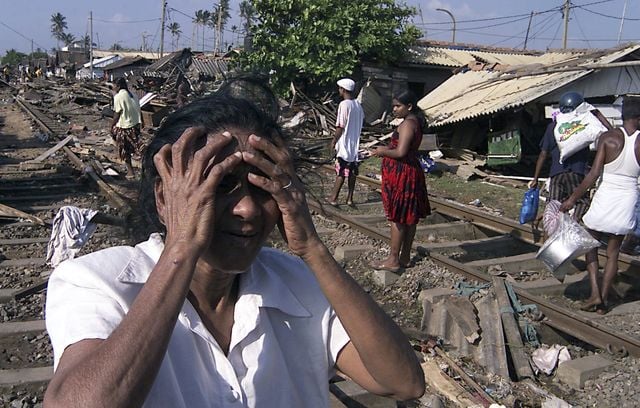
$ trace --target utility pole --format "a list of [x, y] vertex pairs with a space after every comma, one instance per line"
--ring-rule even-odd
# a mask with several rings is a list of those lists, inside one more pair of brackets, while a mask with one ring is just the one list
[[162, 10], [161, 23], [160, 44], [160, 48], [159, 55], [161, 59], [163, 57], [164, 43], [165, 22], [166, 6], [167, 3], [166, 0], [161, 0], [162, 2]]
[[527, 44], [531, 25], [534, 14], [533, 10], [530, 15], [530, 16], [527, 29], [524, 43], [523, 50], [526, 50], [527, 48]]
[[570, 0], [565, 0], [564, 9], [563, 14], [564, 12], [564, 24], [563, 45], [563, 49], [567, 49], [568, 28], [569, 18], [570, 4], [571, 4]]
[[626, 16], [626, 12], [627, 8], [628, 0], [625, 0], [623, 8], [623, 11], [620, 26], [617, 41], [618, 45], [619, 44], [621, 40], [622, 30], [623, 32], [624, 21]]
[[455, 41], [456, 27], [456, 21], [454, 16], [449, 10], [441, 8], [438, 8], [435, 10], [440, 11], [441, 11], [449, 15], [452, 20], [453, 24], [452, 37], [452, 43], [455, 44], [456, 40]]
[[221, 28], [222, 20], [222, 2], [219, 2], [218, 4], [216, 28], [217, 29], [216, 42], [216, 50], [214, 50], [214, 56], [220, 49], [222, 32]]
[[92, 11], [90, 11], [89, 19], [90, 21], [90, 72], [91, 78], [93, 81], [94, 77], [93, 56], [93, 28], [92, 21], [93, 23], [92, 15]]

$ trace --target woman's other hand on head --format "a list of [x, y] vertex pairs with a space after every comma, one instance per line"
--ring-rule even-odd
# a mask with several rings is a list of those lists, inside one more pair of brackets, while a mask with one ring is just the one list
[[251, 135], [248, 140], [250, 145], [255, 149], [255, 153], [249, 152], [243, 152], [243, 160], [260, 171], [263, 174], [249, 173], [248, 178], [250, 183], [270, 193], [276, 202], [281, 213], [281, 220], [278, 225], [283, 236], [292, 252], [303, 258], [319, 244], [322, 245], [314, 226], [308, 207], [303, 184], [296, 175], [291, 155], [279, 135], [274, 135], [272, 142], [264, 137]]
[[[166, 244], [185, 244], [197, 251], [203, 251], [208, 245], [214, 230], [215, 208], [215, 193], [218, 185], [225, 175], [229, 174], [242, 159], [239, 153], [229, 155], [221, 160], [215, 158], [231, 140], [231, 136], [228, 132], [207, 135], [203, 128], [191, 127], [184, 131], [180, 138], [172, 145], [164, 145], [153, 158], [159, 175], [155, 189], [158, 214], [167, 231]], [[206, 142], [202, 148], [196, 147], [206, 137]]]

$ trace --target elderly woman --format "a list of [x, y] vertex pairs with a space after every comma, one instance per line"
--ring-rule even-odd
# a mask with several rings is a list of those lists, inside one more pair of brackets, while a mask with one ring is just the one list
[[[150, 226], [158, 232], [136, 247], [113, 247], [60, 264], [50, 278], [46, 308], [47, 326], [54, 349], [55, 374], [45, 394], [45, 407], [290, 407], [328, 407], [328, 380], [337, 369], [371, 392], [403, 400], [416, 398], [424, 392], [423, 373], [413, 351], [398, 327], [343, 269], [338, 266], [316, 232], [305, 199], [305, 193], [273, 117], [237, 92], [224, 91], [194, 102], [173, 113], [160, 128], [144, 156], [140, 202], [148, 210]], [[262, 246], [276, 224], [294, 256]]]

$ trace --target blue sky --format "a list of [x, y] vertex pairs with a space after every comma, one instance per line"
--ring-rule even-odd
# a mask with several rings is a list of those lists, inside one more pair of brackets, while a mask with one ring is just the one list
[[[139, 48], [144, 40], [152, 49], [158, 49], [160, 40], [159, 30], [160, 26], [161, 0], [112, 0], [108, 1], [50, 0], [0, 0], [2, 6], [0, 16], [0, 56], [12, 48], [29, 53], [33, 39], [34, 48], [40, 47], [49, 50], [57, 45], [50, 32], [50, 16], [58, 11], [65, 16], [71, 33], [78, 37], [89, 33], [88, 12], [93, 11], [94, 23], [94, 41], [104, 49], [117, 42], [125, 47]], [[426, 39], [441, 40], [452, 40], [451, 17], [436, 8], [448, 9], [457, 20], [456, 41], [475, 44], [522, 48], [531, 11], [542, 12], [533, 16], [527, 48], [540, 50], [562, 48], [562, 13], [558, 10], [565, 0], [539, 0], [535, 2], [520, 0], [421, 0], [407, 0], [406, 3], [419, 9], [413, 21], [424, 31]], [[625, 0], [572, 0], [574, 7], [570, 13], [568, 46], [574, 48], [602, 48], [616, 45]], [[168, 1], [169, 19], [179, 23], [183, 32], [179, 41], [179, 46], [192, 46], [193, 27], [191, 17], [197, 9], [211, 9], [215, 1], [195, 0]], [[640, 30], [636, 29], [640, 16], [640, 0], [628, 0], [626, 19], [621, 36], [622, 41], [640, 41]], [[237, 42], [240, 36], [231, 32], [231, 25], [241, 26], [238, 14], [238, 0], [231, 0], [232, 18], [224, 35], [225, 43]], [[213, 33], [209, 28], [205, 33], [206, 49], [212, 49]], [[165, 50], [172, 50], [171, 35], [165, 35]], [[197, 49], [201, 48], [201, 35], [198, 41]]]

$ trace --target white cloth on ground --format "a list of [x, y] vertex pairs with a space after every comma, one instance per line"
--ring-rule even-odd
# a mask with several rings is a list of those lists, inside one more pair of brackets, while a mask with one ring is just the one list
[[356, 162], [358, 159], [358, 154], [361, 130], [363, 125], [364, 117], [364, 112], [362, 107], [358, 101], [353, 99], [346, 99], [340, 102], [337, 113], [336, 127], [344, 128], [342, 134], [336, 144], [335, 148], [336, 152], [336, 156], [348, 162]]
[[59, 264], [65, 260], [74, 258], [76, 254], [90, 238], [97, 228], [96, 224], [89, 221], [99, 212], [91, 209], [83, 209], [72, 206], [64, 206], [60, 208], [53, 221], [52, 230], [47, 249], [46, 263], [55, 268]]
[[637, 131], [631, 135], [627, 135], [626, 131], [621, 127], [624, 137], [624, 146], [618, 157], [609, 163], [605, 164], [603, 169], [602, 180], [593, 198], [589, 209], [583, 217], [583, 222], [588, 228], [596, 231], [619, 235], [625, 235], [634, 229], [636, 223], [635, 208], [638, 197], [637, 179], [640, 174], [640, 167], [635, 155], [635, 143], [640, 131]]
[[[332, 377], [338, 353], [349, 341], [348, 335], [321, 290], [315, 277], [302, 260], [274, 249], [263, 248], [248, 271], [240, 276], [238, 299], [235, 305], [231, 341], [226, 355], [205, 326], [194, 307], [186, 299], [180, 312], [165, 355], [144, 407], [192, 408], [197, 407], [329, 407], [328, 380]], [[134, 247], [121, 246], [102, 250], [61, 264], [50, 277], [46, 305], [46, 325], [54, 349], [54, 363], [56, 367], [65, 348], [84, 339], [106, 339], [120, 323], [131, 307], [164, 249], [160, 234], [152, 234], [149, 240]]]

